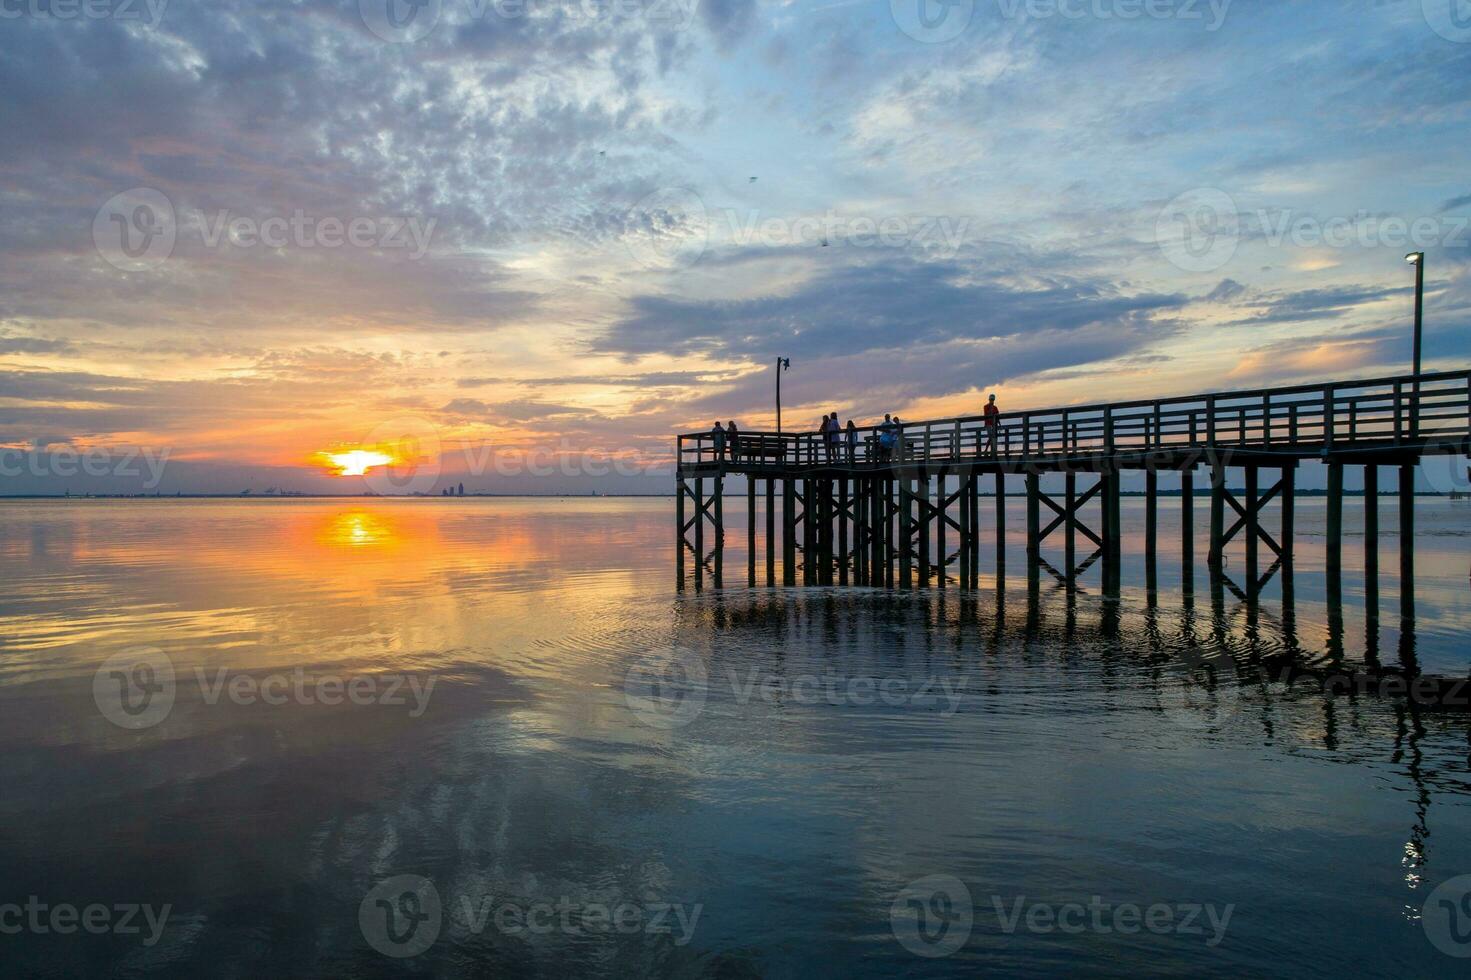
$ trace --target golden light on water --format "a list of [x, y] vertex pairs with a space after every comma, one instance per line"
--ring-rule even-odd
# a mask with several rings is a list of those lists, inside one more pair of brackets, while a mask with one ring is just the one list
[[372, 467], [388, 465], [394, 462], [393, 457], [383, 452], [362, 449], [336, 453], [323, 453], [323, 457], [339, 476], [362, 476]]

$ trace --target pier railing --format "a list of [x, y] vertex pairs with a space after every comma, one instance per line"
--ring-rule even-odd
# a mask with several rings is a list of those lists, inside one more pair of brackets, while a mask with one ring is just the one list
[[738, 433], [732, 452], [729, 439], [711, 431], [682, 434], [677, 438], [680, 468], [722, 461], [736, 467], [886, 464], [994, 459], [1017, 462], [1040, 457], [1067, 457], [1214, 447], [1292, 452], [1343, 451], [1359, 446], [1420, 447], [1430, 441], [1471, 437], [1471, 371], [1460, 371], [1382, 378], [1004, 413], [989, 427], [982, 415], [901, 423], [887, 444], [882, 426], [863, 426], [830, 442], [819, 432], [781, 433], [752, 431]]

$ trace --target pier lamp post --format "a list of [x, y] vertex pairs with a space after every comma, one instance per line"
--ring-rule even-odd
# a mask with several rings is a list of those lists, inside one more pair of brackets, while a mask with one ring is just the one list
[[1407, 255], [1405, 260], [1416, 267], [1416, 279], [1414, 317], [1413, 352], [1413, 374], [1417, 376], [1421, 373], [1423, 295], [1425, 252], [1414, 252]]
[[1418, 436], [1419, 392], [1419, 376], [1421, 372], [1422, 339], [1423, 292], [1425, 257], [1424, 252], [1413, 252], [1406, 255], [1406, 261], [1415, 266], [1416, 272], [1413, 337], [1412, 372], [1414, 378], [1412, 399], [1411, 432]]
[[776, 361], [776, 430], [779, 434], [782, 430], [781, 417], [781, 376], [784, 371], [789, 369], [790, 365], [790, 359], [778, 357]]

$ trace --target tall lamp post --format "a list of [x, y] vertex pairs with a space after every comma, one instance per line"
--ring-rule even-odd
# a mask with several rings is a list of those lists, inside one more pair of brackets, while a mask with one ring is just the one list
[[782, 373], [790, 368], [790, 359], [778, 357], [776, 363], [776, 431], [780, 434], [782, 430], [781, 417], [781, 379]]
[[1419, 377], [1421, 373], [1423, 295], [1425, 252], [1413, 252], [1406, 255], [1406, 261], [1414, 265], [1416, 270], [1413, 340], [1412, 371], [1414, 378], [1413, 386], [1411, 420], [1411, 431], [1414, 436], [1418, 437], [1419, 395]]
[[1406, 255], [1406, 261], [1416, 266], [1416, 275], [1413, 346], [1413, 374], [1418, 376], [1421, 372], [1423, 294], [1425, 257], [1424, 252], [1413, 252]]

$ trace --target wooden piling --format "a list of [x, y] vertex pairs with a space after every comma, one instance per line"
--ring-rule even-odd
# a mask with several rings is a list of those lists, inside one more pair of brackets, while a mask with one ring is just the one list
[[935, 528], [935, 549], [938, 585], [942, 589], [946, 587], [947, 573], [946, 532], [946, 519], [948, 512], [946, 504], [946, 491], [948, 479], [946, 472], [942, 469], [936, 479], [935, 506], [934, 518]]
[[930, 497], [930, 478], [928, 472], [923, 472], [916, 481], [918, 491], [914, 496], [913, 502], [916, 519], [915, 529], [917, 538], [918, 585], [923, 589], [931, 584], [931, 528], [932, 523], [929, 505]]
[[999, 579], [1004, 575], [1006, 547], [1006, 480], [1005, 473], [998, 469], [995, 478], [995, 494], [994, 499], [996, 532], [995, 555], [996, 573]]
[[1281, 537], [1279, 544], [1281, 548], [1282, 572], [1285, 579], [1291, 576], [1295, 550], [1295, 464], [1284, 465], [1281, 477], [1282, 485], [1280, 493]]
[[1026, 560], [1029, 589], [1036, 590], [1040, 575], [1040, 482], [1038, 473], [1032, 472], [1026, 475], [1025, 481], [1026, 503]]
[[795, 482], [792, 477], [782, 479], [783, 506], [782, 510], [783, 524], [783, 585], [789, 587], [796, 585], [796, 547]]
[[1158, 519], [1158, 478], [1156, 470], [1151, 466], [1146, 470], [1145, 477], [1146, 482], [1145, 491], [1146, 500], [1145, 529], [1145, 546], [1146, 590], [1151, 596], [1157, 592], [1157, 541]]
[[1245, 469], [1245, 523], [1244, 530], [1246, 535], [1245, 556], [1246, 591], [1249, 598], [1254, 599], [1257, 595], [1259, 577], [1259, 544], [1260, 540], [1259, 519], [1259, 468], [1255, 465], [1247, 465]]
[[774, 559], [775, 539], [774, 529], [775, 523], [774, 516], [774, 480], [768, 477], [765, 481], [765, 552], [766, 586], [775, 587]]
[[682, 477], [677, 477], [677, 536], [676, 547], [677, 589], [682, 591], [685, 587], [685, 566], [684, 555], [686, 548], [686, 498], [687, 492], [685, 482]]
[[911, 477], [905, 476], [899, 482], [899, 537], [900, 587], [907, 589], [913, 587], [913, 518], [912, 514], [913, 482]]
[[1070, 469], [1065, 476], [1065, 513], [1064, 523], [1065, 541], [1064, 572], [1069, 588], [1073, 587], [1077, 568], [1076, 555], [1076, 475]]
[[705, 559], [704, 542], [705, 506], [703, 498], [703, 478], [697, 476], [693, 481], [693, 500], [695, 512], [694, 533], [695, 564], [694, 569], [695, 588], [699, 590], [703, 585]]
[[971, 517], [970, 491], [973, 481], [973, 474], [966, 469], [960, 474], [958, 505], [958, 522], [960, 526], [959, 569], [959, 585], [961, 589], [971, 589], [971, 573], [973, 557], [971, 533], [972, 528]]
[[1218, 575], [1223, 566], [1225, 493], [1226, 467], [1219, 462], [1213, 462], [1211, 468], [1210, 525], [1210, 536], [1208, 552], [1208, 567]]
[[1407, 624], [1413, 622], [1415, 610], [1414, 591], [1414, 479], [1416, 464], [1406, 463], [1399, 467], [1400, 578], [1401, 618]]
[[1341, 604], [1342, 564], [1343, 464], [1335, 461], [1328, 464], [1327, 494], [1326, 587], [1330, 606]]
[[1379, 493], [1378, 468], [1376, 464], [1366, 464], [1363, 471], [1364, 539], [1364, 585], [1366, 618], [1377, 621], [1378, 615], [1379, 531]]
[[756, 478], [748, 475], [747, 479], [748, 553], [748, 587], [756, 587], [756, 565], [757, 559], [756, 536]]
[[838, 584], [845, 586], [849, 584], [849, 521], [850, 517], [849, 482], [845, 476], [838, 480], [839, 491], [838, 512]]
[[714, 566], [713, 583], [716, 589], [723, 587], [723, 560], [724, 538], [723, 511], [723, 475], [717, 475], [713, 481], [714, 523], [713, 531], [715, 538]]
[[1180, 472], [1181, 491], [1181, 569], [1182, 591], [1188, 595], [1193, 593], [1194, 549], [1194, 475], [1193, 464]]

